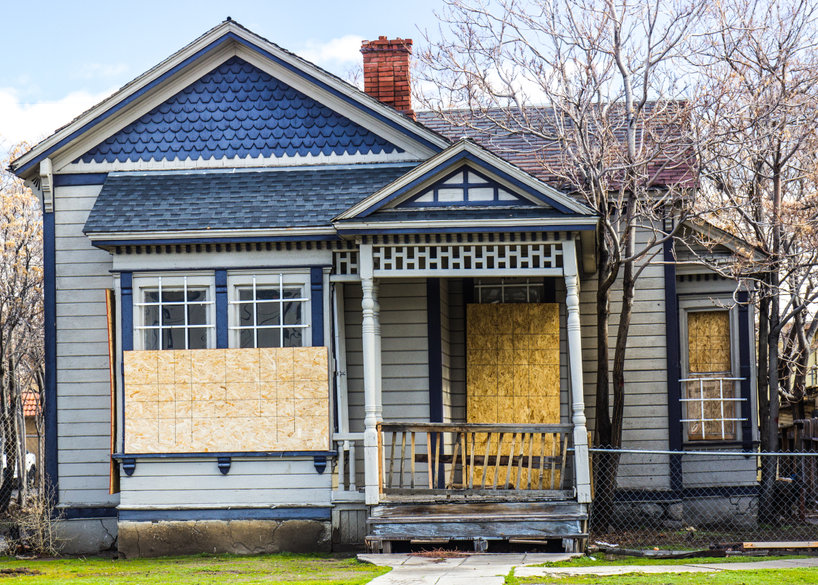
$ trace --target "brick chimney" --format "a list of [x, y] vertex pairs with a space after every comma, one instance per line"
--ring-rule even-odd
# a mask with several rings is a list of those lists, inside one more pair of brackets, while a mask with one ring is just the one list
[[364, 75], [364, 84], [366, 93], [384, 103], [391, 106], [414, 119], [415, 115], [412, 108], [409, 66], [409, 62], [412, 49], [412, 40], [399, 38], [390, 40], [381, 35], [376, 41], [362, 41], [361, 51], [363, 55]]

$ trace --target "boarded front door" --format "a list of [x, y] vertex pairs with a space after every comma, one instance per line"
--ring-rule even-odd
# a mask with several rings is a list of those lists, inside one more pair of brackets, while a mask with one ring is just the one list
[[[559, 306], [555, 304], [531, 303], [504, 303], [500, 304], [467, 304], [467, 423], [556, 424], [560, 423], [559, 354]], [[557, 456], [561, 449], [549, 435], [505, 436], [498, 455], [540, 453]], [[559, 473], [541, 475], [534, 471], [531, 478], [524, 469], [520, 478], [515, 470], [510, 469], [504, 480], [511, 487], [531, 485], [559, 485]], [[476, 446], [477, 453], [492, 449], [499, 439], [494, 437], [492, 445], [486, 446], [483, 438]], [[482, 468], [477, 468], [476, 477], [484, 477]]]
[[559, 359], [559, 305], [550, 303], [504, 303], [500, 304], [468, 304], [467, 309], [467, 423], [498, 423], [539, 424], [560, 422]]

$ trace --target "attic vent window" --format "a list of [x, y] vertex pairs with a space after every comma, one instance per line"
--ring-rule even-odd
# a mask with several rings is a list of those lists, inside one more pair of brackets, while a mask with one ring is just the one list
[[472, 170], [461, 169], [412, 198], [406, 205], [421, 207], [458, 204], [467, 205], [518, 205], [526, 203], [493, 181]]

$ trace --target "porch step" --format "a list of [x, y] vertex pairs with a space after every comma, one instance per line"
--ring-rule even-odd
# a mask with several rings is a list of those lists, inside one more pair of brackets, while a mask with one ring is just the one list
[[374, 507], [367, 521], [370, 545], [386, 542], [403, 541], [493, 540], [518, 541], [541, 541], [559, 539], [578, 539], [587, 537], [585, 530], [587, 515], [586, 507], [573, 501], [556, 502], [518, 502], [419, 504], [385, 504]]

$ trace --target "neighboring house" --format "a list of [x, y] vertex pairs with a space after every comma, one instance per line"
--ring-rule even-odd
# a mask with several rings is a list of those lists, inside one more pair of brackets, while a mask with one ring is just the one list
[[[412, 41], [381, 39], [364, 44], [366, 94], [229, 20], [216, 27], [37, 145], [11, 165], [43, 198], [46, 284], [46, 471], [57, 489], [70, 549], [88, 551], [110, 545], [115, 534], [123, 554], [226, 550], [329, 549], [369, 542], [374, 549], [395, 540], [473, 540], [479, 549], [490, 539], [561, 540], [569, 549], [585, 537], [591, 492], [585, 403], [595, 395], [595, 215], [586, 206], [538, 179], [536, 165], [518, 166], [423, 115], [412, 119], [407, 65]], [[624, 444], [632, 448], [667, 450], [689, 445], [749, 448], [755, 438], [752, 396], [754, 342], [752, 308], [733, 301], [736, 285], [691, 262], [677, 266], [669, 244], [664, 260], [647, 267], [637, 290], [628, 360]], [[756, 471], [751, 457], [670, 470], [679, 460], [657, 453], [646, 464], [621, 466], [620, 487], [634, 498], [683, 493], [686, 488], [753, 485]], [[700, 410], [682, 398], [708, 398], [718, 408]]]

